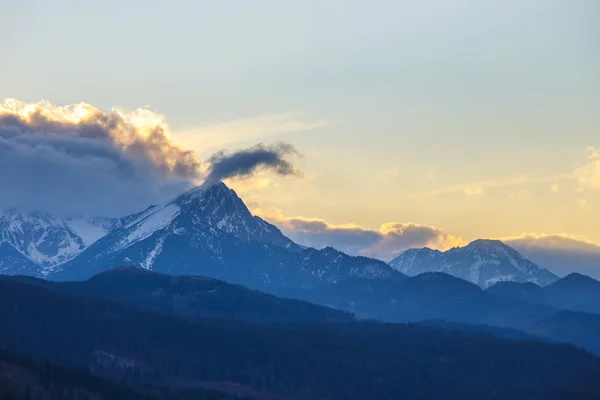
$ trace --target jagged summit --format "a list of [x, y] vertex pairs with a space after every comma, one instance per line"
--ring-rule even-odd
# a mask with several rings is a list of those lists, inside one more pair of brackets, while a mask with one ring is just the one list
[[[70, 260], [77, 256], [91, 244], [105, 235], [111, 228], [115, 221], [108, 218], [63, 218], [40, 212], [20, 212], [14, 208], [0, 211], [0, 241], [1, 245], [0, 258], [5, 261], [0, 262], [0, 272], [7, 274], [27, 273], [27, 269], [36, 271], [35, 275], [45, 276], [52, 272], [54, 267]], [[8, 263], [8, 256], [13, 260]]]
[[208, 186], [201, 185], [179, 196], [170, 204], [179, 207], [179, 212], [182, 216], [180, 220], [184, 219], [196, 223], [203, 223], [225, 232], [245, 241], [257, 241], [275, 244], [280, 246], [297, 247], [294, 243], [283, 235], [278, 228], [258, 217], [253, 216], [240, 197], [223, 183], [221, 182]]
[[543, 286], [554, 281], [558, 278], [549, 271], [538, 266], [525, 258], [512, 248], [498, 240], [478, 239], [463, 247], [456, 247], [443, 252], [427, 248], [419, 249], [410, 249], [402, 253], [389, 263], [393, 268], [408, 275], [416, 275], [426, 272], [444, 272], [466, 280], [484, 287], [488, 287], [496, 283], [505, 281], [530, 282]]
[[354, 277], [377, 279], [401, 275], [381, 261], [367, 258], [352, 257], [331, 248], [318, 250], [297, 245], [273, 225], [252, 214], [238, 195], [223, 183], [204, 185], [191, 189], [165, 204], [150, 207], [143, 211], [120, 219], [113, 224], [109, 232], [68, 262], [59, 265], [50, 278], [58, 280], [77, 280], [86, 279], [108, 269], [123, 265], [129, 265], [175, 275], [201, 275], [258, 288], [268, 286], [308, 288], [325, 282], [333, 282]]

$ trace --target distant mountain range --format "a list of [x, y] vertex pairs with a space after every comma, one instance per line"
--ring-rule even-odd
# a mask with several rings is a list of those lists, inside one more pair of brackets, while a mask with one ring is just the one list
[[198, 276], [172, 276], [143, 269], [139, 267], [118, 267], [94, 276], [88, 280], [71, 282], [57, 282], [26, 276], [7, 276], [0, 278], [9, 281], [20, 282], [70, 296], [89, 297], [123, 303], [140, 309], [184, 317], [224, 319], [255, 323], [283, 322], [304, 323], [347, 322], [356, 320], [353, 314], [294, 299], [284, 299], [236, 285], [210, 278]]
[[25, 214], [13, 209], [0, 212], [0, 273], [9, 274], [20, 273], [37, 276], [45, 276], [51, 273], [57, 265], [73, 259], [90, 245], [116, 227], [119, 221], [115, 219], [93, 218], [58, 218], [48, 214], [37, 212]]
[[537, 304], [548, 306], [559, 309], [571, 310], [575, 310], [600, 314], [600, 282], [584, 275], [573, 273], [544, 287], [532, 283], [502, 282], [488, 288], [487, 292], [493, 294]]
[[555, 275], [531, 262], [510, 247], [497, 240], [477, 240], [462, 248], [456, 248], [443, 252], [426, 248], [406, 250], [389, 264], [370, 258], [349, 256], [332, 248], [318, 250], [298, 245], [284, 235], [277, 227], [251, 214], [241, 199], [223, 183], [206, 187], [197, 187], [166, 204], [150, 207], [138, 213], [118, 219], [96, 218], [59, 218], [43, 213], [22, 214], [13, 209], [0, 213], [0, 274], [27, 275], [57, 280], [82, 280], [108, 269], [123, 265], [140, 266], [146, 269], [178, 275], [204, 275], [256, 288], [267, 288], [278, 293], [289, 288], [313, 288], [325, 283], [335, 283], [352, 278], [383, 279], [398, 279], [404, 274], [411, 276], [426, 272], [444, 272], [485, 287], [504, 281], [529, 282], [544, 286], [558, 279]]
[[515, 250], [498, 240], [486, 240], [481, 239], [471, 242], [467, 246], [453, 248], [444, 252], [427, 248], [406, 250], [389, 263], [396, 270], [404, 274], [412, 276], [427, 272], [444, 272], [476, 284], [485, 288], [504, 281], [523, 282], [531, 282], [543, 286], [551, 283], [558, 279], [556, 275], [526, 259]]

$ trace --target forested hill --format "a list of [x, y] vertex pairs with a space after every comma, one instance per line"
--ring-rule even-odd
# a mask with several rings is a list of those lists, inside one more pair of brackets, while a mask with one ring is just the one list
[[[177, 390], [150, 388], [140, 388], [134, 389], [96, 377], [85, 371], [62, 367], [54, 364], [22, 357], [0, 350], [0, 400], [160, 400], [241, 400], [241, 397], [216, 391], [199, 388], [187, 390]], [[259, 399], [254, 397], [244, 397], [244, 399]]]
[[183, 386], [229, 382], [250, 387], [258, 391], [287, 398], [342, 400], [416, 398], [456, 399], [461, 398], [530, 399], [534, 398], [597, 399], [600, 393], [600, 359], [571, 346], [503, 339], [412, 324], [386, 324], [371, 322], [289, 324], [282, 326], [248, 324], [240, 321], [189, 319], [153, 313], [102, 300], [64, 295], [19, 282], [0, 280], [0, 316], [3, 326], [0, 330], [0, 346], [21, 354], [93, 372], [97, 375], [133, 386], [179, 389]]

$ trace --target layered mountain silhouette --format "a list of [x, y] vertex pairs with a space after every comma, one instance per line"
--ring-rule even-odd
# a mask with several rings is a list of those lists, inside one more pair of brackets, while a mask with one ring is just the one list
[[474, 284], [444, 273], [424, 273], [413, 277], [395, 281], [378, 281], [359, 279], [348, 280], [297, 294], [307, 300], [353, 312], [360, 318], [374, 319], [392, 322], [416, 322], [437, 319], [459, 323], [492, 325], [497, 326], [524, 329], [536, 321], [552, 316], [557, 311], [551, 307], [493, 295]]
[[572, 273], [546, 286], [541, 287], [532, 283], [502, 282], [488, 288], [487, 292], [497, 295], [566, 310], [575, 310], [594, 313], [600, 313], [600, 282], [590, 277], [576, 273]]
[[507, 281], [522, 282], [530, 282], [540, 285], [547, 285], [558, 279], [556, 275], [526, 259], [515, 250], [498, 240], [490, 240], [481, 239], [471, 242], [467, 246], [453, 248], [444, 252], [427, 248], [406, 250], [389, 263], [396, 270], [404, 274], [412, 276], [427, 272], [444, 272], [476, 284], [485, 288], [499, 282]]
[[[260, 394], [256, 398], [356, 399], [373, 398], [490, 398], [528, 398], [593, 399], [600, 393], [600, 359], [572, 346], [538, 342], [528, 338], [502, 339], [493, 332], [411, 324], [389, 324], [374, 322], [346, 322], [250, 323], [220, 312], [217, 319], [178, 313], [174, 307], [153, 309], [142, 304], [160, 288], [171, 287], [180, 294], [200, 292], [207, 288], [192, 278], [170, 277], [141, 270], [122, 268], [95, 277], [69, 294], [59, 282], [48, 286], [36, 279], [0, 277], [0, 319], [4, 323], [0, 333], [0, 346], [26, 357], [44, 360], [126, 385], [154, 398], [176, 399], [213, 398], [202, 392], [190, 393], [185, 389], [218, 388], [246, 388], [246, 392]], [[95, 393], [124, 393], [125, 387], [90, 385], [90, 377], [81, 375], [74, 381], [66, 382], [63, 369], [49, 365], [41, 369], [29, 368], [30, 373], [47, 376], [42, 389], [53, 388], [90, 390]], [[248, 301], [263, 305], [265, 314], [278, 318], [291, 309], [287, 300], [269, 297], [266, 302], [255, 301], [257, 293], [248, 293]], [[437, 280], [441, 275], [427, 274], [414, 282], [421, 284]], [[135, 293], [129, 295], [118, 289], [121, 282]], [[294, 309], [321, 311], [314, 306], [305, 305]], [[114, 299], [109, 292], [100, 296], [102, 288], [115, 290]], [[223, 284], [210, 280], [219, 293]], [[471, 291], [482, 289], [464, 282]], [[231, 304], [242, 309], [246, 306], [237, 301]], [[0, 368], [6, 358], [0, 353]], [[279, 301], [282, 308], [270, 308]], [[502, 337], [514, 336], [503, 331]], [[417, 285], [414, 293], [423, 287]]]
[[279, 322], [302, 323], [348, 322], [356, 320], [352, 314], [334, 309], [294, 299], [285, 299], [214, 279], [198, 276], [172, 276], [135, 267], [119, 267], [101, 273], [85, 281], [61, 282], [50, 281], [26, 276], [6, 276], [0, 279], [28, 284], [66, 295], [102, 299], [125, 304], [138, 308], [163, 314], [185, 317], [222, 319], [257, 323]]

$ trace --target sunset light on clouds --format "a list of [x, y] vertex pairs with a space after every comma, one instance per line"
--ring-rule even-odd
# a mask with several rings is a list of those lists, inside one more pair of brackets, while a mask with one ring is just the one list
[[[330, 1], [180, 2], [173, 6], [140, 1], [91, 3], [62, 0], [52, 6], [40, 0], [25, 3], [11, 2], [0, 16], [0, 33], [17, 29], [17, 16], [27, 12], [32, 21], [16, 36], [1, 35], [5, 57], [0, 75], [1, 98], [16, 98], [5, 103], [0, 110], [30, 118], [41, 106], [53, 118], [76, 124], [101, 115], [123, 124], [107, 130], [118, 151], [146, 181], [155, 197], [146, 199], [149, 204], [206, 178], [216, 153], [229, 154], [261, 144], [267, 150], [281, 142], [294, 146], [293, 173], [282, 173], [282, 160], [225, 180], [257, 214], [274, 223], [299, 243], [316, 247], [333, 246], [353, 254], [390, 259], [407, 248], [427, 246], [441, 251], [480, 238], [503, 238], [521, 248], [550, 248], [587, 257], [597, 257], [600, 238], [600, 63], [598, 15], [600, 7], [597, 1], [424, 1], [378, 1], [375, 7], [363, 2]], [[167, 33], [160, 28], [166, 20], [180, 27]], [[138, 167], [140, 161], [152, 166], [148, 171]], [[42, 143], [27, 149], [43, 149]], [[97, 177], [105, 183], [106, 172]]]

